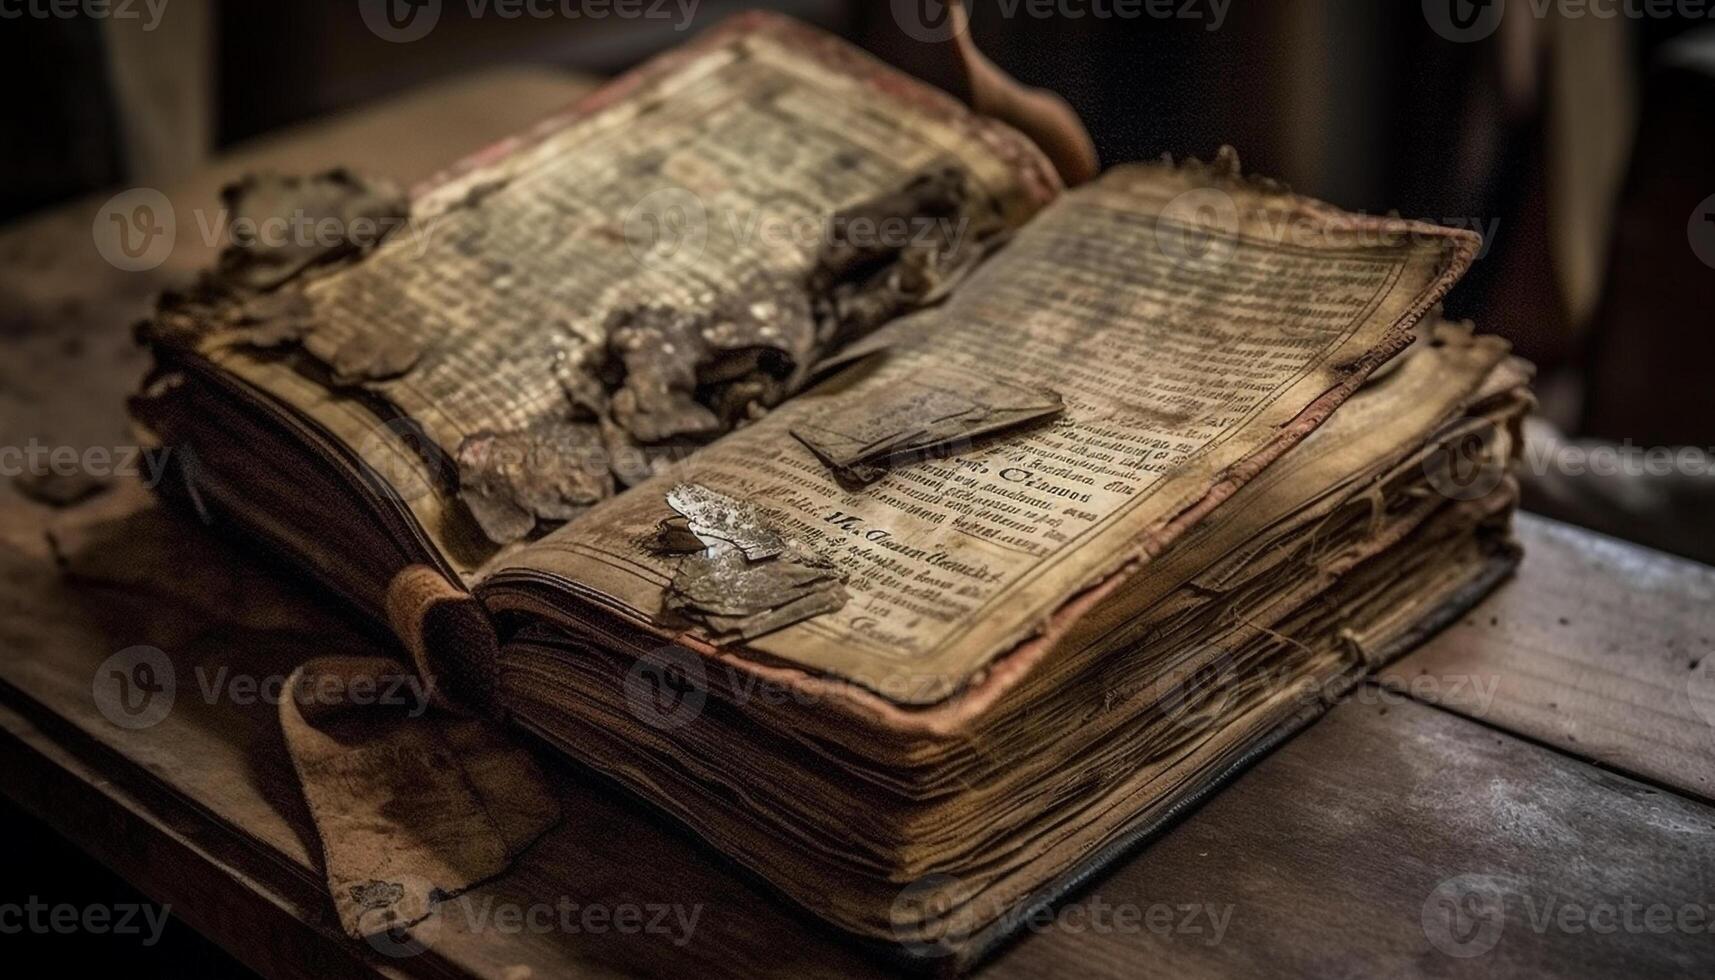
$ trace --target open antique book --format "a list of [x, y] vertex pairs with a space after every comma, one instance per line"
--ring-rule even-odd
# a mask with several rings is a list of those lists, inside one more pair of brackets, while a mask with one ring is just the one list
[[144, 332], [159, 362], [134, 411], [163, 441], [195, 449], [185, 496], [275, 545], [381, 622], [400, 576], [423, 565], [485, 607], [497, 639], [455, 651], [458, 698], [540, 737], [641, 794], [798, 904], [846, 931], [917, 954], [967, 961], [1321, 711], [1356, 680], [1465, 607], [1511, 567], [1512, 457], [1529, 374], [1501, 342], [1439, 319], [1437, 303], [1478, 251], [1470, 233], [1344, 213], [1239, 173], [1236, 161], [1122, 166], [1072, 190], [1033, 140], [823, 34], [774, 16], [748, 15], [617, 80], [575, 110], [405, 196], [343, 174], [240, 186], [231, 203], [240, 216], [296, 209], [395, 230], [382, 241], [232, 250], [196, 290], [167, 298]]

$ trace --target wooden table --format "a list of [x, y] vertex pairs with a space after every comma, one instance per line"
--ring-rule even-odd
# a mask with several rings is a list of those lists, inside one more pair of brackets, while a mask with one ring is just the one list
[[[1527, 516], [1519, 526], [1529, 556], [1517, 578], [1467, 618], [1403, 660], [1110, 874], [983, 968], [985, 976], [1560, 975], [1715, 976], [1715, 570]], [[369, 643], [252, 561], [124, 483], [81, 506], [56, 512], [0, 487], [0, 746], [7, 794], [247, 963], [267, 975], [441, 974], [509, 977], [608, 974], [858, 976], [888, 970], [782, 904], [685, 834], [600, 779], [551, 761], [567, 818], [505, 877], [472, 893], [464, 914], [439, 918], [424, 951], [401, 957], [342, 937], [322, 888], [313, 842], [268, 703], [234, 695], [224, 679], [283, 677], [303, 657]], [[125, 445], [121, 400], [143, 368], [124, 331], [162, 281], [207, 261], [209, 246], [186, 235], [155, 274], [120, 273], [96, 256], [89, 229], [102, 197], [0, 232], [0, 444]], [[342, 163], [409, 181], [569, 101], [585, 83], [553, 75], [508, 72], [466, 80], [251, 147], [170, 196], [181, 215], [210, 204], [224, 176], [263, 165], [298, 170]], [[131, 731], [99, 712], [91, 688], [110, 654], [142, 643], [169, 652], [180, 696], [158, 725]], [[561, 925], [559, 915], [512, 916], [565, 903], [697, 915], [691, 936]], [[49, 531], [85, 555], [70, 571], [56, 567]]]

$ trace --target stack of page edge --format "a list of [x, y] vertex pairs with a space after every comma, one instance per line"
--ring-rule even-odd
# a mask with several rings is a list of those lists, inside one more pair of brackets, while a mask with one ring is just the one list
[[1518, 490], [1509, 471], [1531, 399], [1528, 368], [1499, 339], [1442, 321], [1309, 436], [1088, 613], [1034, 665], [994, 664], [983, 678], [942, 704], [912, 710], [835, 685], [809, 690], [738, 657], [710, 661], [619, 628], [580, 636], [547, 627], [528, 630], [510, 645], [501, 683], [519, 722], [650, 799], [820, 915], [858, 934], [932, 962], [967, 963], [1018, 928], [1029, 915], [1221, 782], [1261, 750], [1318, 716], [1371, 672], [1465, 610], [1513, 568], [1518, 555], [1509, 530]]

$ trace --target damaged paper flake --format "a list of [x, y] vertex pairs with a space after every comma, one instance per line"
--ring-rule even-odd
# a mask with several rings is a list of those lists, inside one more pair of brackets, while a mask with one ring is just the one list
[[532, 536], [542, 522], [557, 523], [571, 519], [614, 492], [599, 429], [595, 425], [564, 422], [518, 432], [477, 434], [464, 439], [458, 451], [460, 495], [486, 535], [496, 544], [509, 544]]
[[727, 430], [754, 419], [800, 389], [809, 367], [821, 358], [810, 299], [800, 285], [764, 276], [734, 299], [717, 305], [703, 336], [711, 356], [700, 366], [699, 379], [706, 402]]
[[735, 547], [748, 561], [755, 562], [780, 555], [786, 548], [785, 540], [768, 525], [755, 507], [698, 485], [680, 484], [669, 490], [666, 496], [667, 503], [685, 521], [687, 529], [706, 544], [713, 540]]
[[[997, 214], [979, 207], [978, 198], [962, 168], [948, 164], [923, 173], [898, 190], [841, 211], [831, 220], [828, 241], [818, 256], [808, 281], [826, 353], [866, 334], [890, 320], [944, 298], [1002, 238], [1003, 223]], [[859, 234], [859, 228], [900, 231], [889, 234]]]
[[751, 640], [801, 621], [841, 609], [849, 598], [844, 586], [845, 575], [829, 561], [795, 546], [775, 558], [753, 563], [733, 548], [683, 559], [673, 580], [667, 602], [668, 608], [703, 627], [719, 642]]
[[598, 422], [612, 474], [619, 485], [628, 487], [638, 485], [664, 472], [696, 451], [703, 443], [686, 438], [649, 445], [637, 441], [621, 425], [604, 415]]
[[580, 421], [593, 421], [606, 418], [609, 410], [608, 394], [595, 372], [590, 369], [592, 346], [569, 338], [572, 332], [568, 326], [561, 331], [565, 337], [552, 345], [552, 368], [554, 375], [571, 406], [574, 417]]
[[239, 342], [260, 348], [270, 348], [301, 341], [313, 328], [313, 308], [300, 287], [286, 286], [272, 292], [253, 297], [239, 304], [234, 315], [234, 336]]
[[700, 318], [693, 314], [664, 307], [644, 307], [614, 312], [607, 324], [610, 352], [624, 372], [624, 382], [612, 399], [612, 412], [616, 421], [640, 442], [653, 443], [680, 436], [710, 436], [719, 432], [719, 420], [712, 411], [695, 399], [698, 365], [708, 352], [702, 339]]
[[309, 178], [254, 174], [222, 189], [222, 200], [229, 218], [226, 230], [231, 239], [219, 255], [214, 268], [204, 272], [190, 289], [165, 291], [158, 301], [155, 316], [139, 327], [140, 340], [170, 346], [194, 346], [210, 337], [229, 344], [274, 348], [305, 341], [314, 326], [313, 309], [302, 288], [308, 277], [373, 249], [408, 220], [409, 208], [405, 195], [389, 183], [365, 179], [338, 168]]
[[757, 508], [701, 486], [681, 484], [668, 491], [667, 502], [678, 514], [663, 521], [657, 535], [656, 548], [663, 553], [693, 553], [681, 559], [664, 600], [666, 610], [704, 628], [715, 642], [747, 641], [805, 620], [841, 609], [850, 597], [844, 587], [847, 575], [834, 564], [796, 541], [789, 541], [768, 524]]
[[623, 309], [611, 314], [607, 326], [610, 373], [622, 378], [610, 400], [613, 419], [640, 443], [658, 443], [678, 438], [705, 438], [725, 432], [773, 407], [798, 388], [804, 370], [817, 359], [815, 329], [808, 298], [801, 286], [779, 277], [757, 276], [705, 311], [689, 312], [655, 305]]
[[335, 384], [343, 386], [354, 386], [365, 382], [390, 380], [407, 374], [420, 360], [422, 353], [420, 348], [406, 339], [382, 337], [372, 333], [354, 335], [336, 349], [328, 363], [332, 371]]
[[894, 466], [928, 456], [950, 456], [966, 449], [979, 438], [1061, 414], [1065, 402], [1057, 392], [938, 370], [921, 373], [888, 389], [882, 398], [841, 397], [829, 410], [794, 427], [791, 432], [849, 487], [862, 487], [874, 483]]
[[[222, 199], [231, 217], [230, 232], [234, 243], [220, 254], [216, 273], [224, 282], [247, 291], [267, 292], [280, 286], [309, 268], [371, 250], [388, 234], [404, 224], [408, 214], [407, 198], [399, 189], [385, 182], [365, 180], [342, 168], [311, 176], [249, 175], [223, 190]], [[287, 234], [263, 236], [260, 231], [285, 222]]]

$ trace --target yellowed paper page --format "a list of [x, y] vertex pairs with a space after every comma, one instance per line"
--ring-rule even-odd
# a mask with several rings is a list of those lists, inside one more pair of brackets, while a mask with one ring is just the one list
[[419, 430], [450, 459], [474, 433], [517, 431], [570, 418], [577, 409], [565, 386], [565, 368], [605, 342], [609, 313], [646, 304], [696, 310], [755, 277], [802, 278], [821, 250], [829, 217], [842, 208], [899, 188], [929, 165], [956, 164], [1005, 225], [1023, 223], [1053, 192], [1051, 175], [1027, 188], [1028, 143], [927, 90], [877, 80], [885, 68], [831, 37], [769, 20], [763, 30], [731, 30], [724, 42], [690, 49], [680, 62], [645, 76], [633, 89], [607, 92], [610, 103], [534, 142], [499, 148], [493, 161], [443, 183], [413, 203], [410, 223], [363, 260], [307, 285], [315, 323], [303, 346], [321, 362], [383, 368], [361, 391], [411, 420], [385, 427], [365, 399], [335, 391], [277, 358], [213, 341], [206, 353], [223, 368], [312, 419], [385, 479], [462, 574], [473, 575], [486, 555], [450, 545], [464, 515], [453, 495], [407, 444]]

